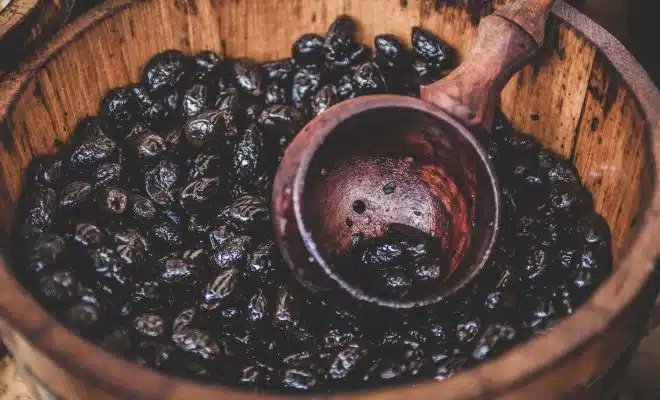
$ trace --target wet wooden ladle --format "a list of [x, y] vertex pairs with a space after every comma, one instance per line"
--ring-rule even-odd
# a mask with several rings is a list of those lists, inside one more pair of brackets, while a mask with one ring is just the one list
[[[273, 208], [276, 237], [284, 258], [299, 281], [312, 291], [345, 293], [356, 299], [394, 308], [411, 308], [435, 303], [456, 292], [478, 274], [488, 259], [498, 235], [500, 218], [500, 193], [495, 173], [482, 144], [489, 134], [499, 94], [510, 78], [532, 58], [542, 43], [547, 19], [553, 0], [515, 0], [481, 20], [474, 44], [462, 64], [442, 80], [421, 88], [421, 99], [395, 95], [370, 95], [340, 103], [316, 117], [296, 136], [285, 152], [276, 176], [273, 189]], [[433, 236], [448, 253], [445, 278], [418, 290], [414, 287], [402, 298], [385, 298], [372, 293], [369, 287], [348, 281], [334, 266], [336, 256], [348, 250], [356, 237], [372, 238], [383, 236], [393, 223], [412, 227]]]

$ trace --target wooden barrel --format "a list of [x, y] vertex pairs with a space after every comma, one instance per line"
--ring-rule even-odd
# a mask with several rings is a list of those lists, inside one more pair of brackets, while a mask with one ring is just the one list
[[76, 3], [76, 0], [49, 0], [45, 1], [35, 0], [11, 0], [0, 12], [0, 56], [0, 74], [13, 68], [22, 58], [45, 40], [51, 37], [68, 19]]
[[[548, 332], [517, 347], [498, 358], [446, 380], [341, 395], [341, 399], [545, 399], [549, 398], [606, 399], [616, 395], [618, 380], [642, 334], [658, 289], [653, 267], [659, 254], [660, 222], [660, 94], [643, 70], [616, 39], [561, 0], [554, 8], [545, 45], [538, 60], [515, 76], [501, 95], [502, 108], [520, 130], [534, 132], [541, 143], [574, 160], [585, 184], [592, 190], [597, 211], [605, 216], [613, 233], [615, 272], [583, 307]], [[56, 142], [66, 140], [79, 118], [97, 113], [99, 101], [108, 89], [137, 80], [142, 65], [155, 53], [174, 47], [191, 53], [210, 48], [234, 56], [247, 56], [262, 60], [287, 56], [292, 42], [305, 31], [323, 32], [332, 19], [345, 12], [360, 22], [359, 37], [369, 43], [378, 32], [391, 32], [405, 39], [415, 24], [435, 31], [463, 54], [472, 43], [479, 19], [504, 1], [354, 0], [245, 0], [227, 1], [205, 0], [109, 0], [66, 28], [36, 56], [26, 60], [0, 84], [0, 227], [7, 232], [18, 196], [22, 170], [34, 155], [54, 151]], [[4, 263], [0, 267], [0, 333], [23, 370], [28, 382], [44, 398], [89, 399], [131, 398], [204, 399], [227, 398], [252, 399], [272, 397], [165, 376], [114, 357], [69, 332], [45, 313], [14, 279]]]

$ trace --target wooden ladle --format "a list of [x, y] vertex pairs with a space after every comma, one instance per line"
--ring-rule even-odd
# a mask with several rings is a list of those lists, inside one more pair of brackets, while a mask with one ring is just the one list
[[[294, 139], [285, 152], [275, 179], [273, 191], [273, 209], [276, 236], [284, 258], [299, 281], [314, 292], [342, 292], [356, 299], [392, 308], [409, 308], [433, 304], [456, 292], [478, 274], [488, 259], [498, 235], [500, 218], [500, 193], [495, 172], [482, 145], [489, 133], [499, 94], [510, 78], [532, 58], [542, 43], [547, 19], [553, 0], [516, 0], [481, 21], [473, 46], [462, 64], [441, 81], [421, 88], [421, 100], [397, 95], [371, 95], [340, 103], [316, 117]], [[448, 255], [442, 268], [446, 273], [432, 284], [410, 290], [401, 298], [387, 298], [374, 294], [369, 286], [351, 281], [336, 268], [337, 255], [347, 252], [356, 237], [369, 239], [384, 236], [393, 225], [405, 225], [431, 235]]]

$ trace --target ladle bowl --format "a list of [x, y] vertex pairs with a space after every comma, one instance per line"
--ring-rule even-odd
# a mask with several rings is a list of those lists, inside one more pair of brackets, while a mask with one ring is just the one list
[[[495, 173], [482, 144], [489, 133], [498, 94], [514, 73], [529, 61], [543, 41], [545, 23], [553, 0], [519, 0], [510, 3], [481, 21], [474, 45], [462, 64], [441, 81], [421, 88], [421, 100], [409, 97], [389, 95], [369, 95], [338, 104], [316, 117], [294, 139], [287, 149], [278, 170], [273, 189], [273, 206], [276, 236], [285, 259], [300, 282], [314, 292], [341, 291], [355, 299], [391, 308], [412, 308], [436, 303], [457, 292], [482, 270], [497, 239], [500, 219], [500, 195]], [[396, 298], [376, 293], [367, 281], [354, 279], [360, 272], [347, 273], [338, 261], [338, 256], [347, 252], [355, 241], [383, 237], [392, 225], [408, 226], [431, 236], [444, 255], [439, 266], [444, 271], [440, 279], [417, 286]]]
[[[478, 138], [451, 116], [432, 104], [413, 98], [391, 95], [376, 95], [347, 101], [345, 107], [332, 108], [310, 123], [299, 135], [287, 152], [303, 151], [290, 189], [294, 222], [290, 224], [288, 219], [279, 219], [281, 232], [287, 232], [288, 243], [302, 243], [283, 248], [286, 257], [298, 268], [307, 256], [307, 263], [295, 273], [310, 287], [325, 290], [338, 286], [355, 298], [389, 307], [406, 308], [434, 303], [457, 290], [470, 280], [482, 267], [496, 239], [500, 209], [497, 179]], [[409, 226], [432, 236], [436, 245], [452, 251], [446, 256], [445, 277], [424, 290], [414, 290], [396, 301], [373, 294], [369, 287], [362, 287], [351, 281], [333, 266], [336, 255], [346, 252], [357, 238], [370, 239], [384, 236], [393, 224]]]

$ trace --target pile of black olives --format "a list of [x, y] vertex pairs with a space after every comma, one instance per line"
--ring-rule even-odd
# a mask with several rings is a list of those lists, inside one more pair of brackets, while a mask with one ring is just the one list
[[[421, 85], [438, 79], [456, 65], [453, 50], [430, 32], [417, 27], [412, 30], [412, 51], [391, 34], [376, 36], [374, 49], [355, 41], [355, 21], [341, 15], [324, 35], [304, 34], [292, 46], [293, 57], [259, 64], [249, 59], [222, 59], [212, 51], [190, 56], [174, 50], [158, 54], [145, 65], [140, 82], [111, 90], [102, 100], [99, 115], [81, 120], [68, 142], [53, 155], [41, 156], [30, 165], [14, 228], [13, 264], [21, 281], [55, 317], [78, 334], [122, 357], [167, 373], [258, 390], [325, 392], [405, 382], [422, 378], [441, 379], [497, 355], [571, 314], [610, 272], [612, 263], [608, 225], [593, 210], [592, 200], [571, 163], [541, 146], [532, 136], [515, 133], [501, 114], [496, 121], [488, 152], [500, 175], [505, 213], [502, 237], [484, 275], [453, 301], [408, 313], [357, 308], [311, 296], [297, 284], [284, 264], [273, 240], [269, 203], [272, 182], [282, 151], [305, 123], [335, 103], [362, 95], [386, 92], [417, 96]], [[375, 242], [365, 247], [378, 263], [388, 263], [392, 254]], [[420, 274], [435, 274], [428, 268], [416, 268]], [[399, 243], [402, 253], [414, 251]]]

